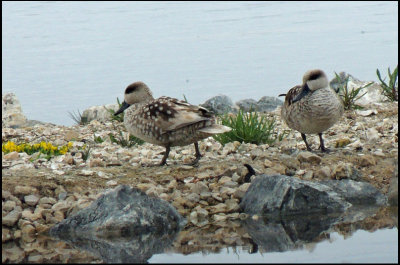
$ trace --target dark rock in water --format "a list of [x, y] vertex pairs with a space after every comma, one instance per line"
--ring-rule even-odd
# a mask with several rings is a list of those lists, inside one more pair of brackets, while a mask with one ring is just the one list
[[330, 187], [342, 196], [346, 201], [351, 203], [354, 206], [366, 206], [370, 205], [383, 206], [387, 204], [387, 198], [382, 194], [374, 187], [368, 183], [364, 182], [359, 182], [348, 179], [344, 179], [339, 181], [335, 180], [326, 180], [319, 182], [326, 185]]
[[327, 186], [316, 182], [307, 181], [283, 175], [274, 175], [270, 176], [264, 175], [260, 175], [255, 178], [244, 196], [240, 204], [241, 209], [246, 213], [250, 214], [271, 215], [280, 215], [282, 216], [296, 214], [302, 214], [322, 212], [344, 211], [352, 205], [347, 202], [336, 192]]
[[234, 105], [232, 101], [228, 96], [224, 95], [218, 95], [208, 100], [204, 103], [199, 105], [215, 113], [216, 114], [222, 114], [234, 112], [236, 111], [236, 107]]
[[186, 221], [170, 204], [165, 201], [158, 198], [148, 196], [140, 190], [122, 184], [113, 190], [107, 192], [101, 196], [88, 207], [79, 211], [74, 215], [69, 217], [50, 229], [50, 235], [71, 234], [93, 234], [104, 237], [111, 236], [126, 236], [150, 232], [162, 234], [167, 233], [172, 230], [178, 230]]
[[279, 106], [283, 105], [283, 101], [275, 97], [273, 97], [263, 96], [257, 103], [257, 111], [264, 112], [269, 112], [274, 110]]
[[240, 204], [241, 209], [244, 213], [274, 216], [288, 216], [292, 215], [303, 214], [339, 212], [344, 211], [354, 205], [367, 205], [374, 206], [386, 204], [386, 197], [368, 183], [346, 180], [338, 181], [332, 180], [320, 182], [313, 182], [282, 175], [275, 175], [269, 176], [265, 175], [261, 175], [256, 177], [248, 189]]
[[141, 263], [145, 262], [154, 254], [164, 252], [165, 248], [170, 247], [181, 228], [186, 222], [172, 206], [165, 201], [158, 198], [148, 196], [140, 190], [122, 184], [113, 190], [107, 192], [100, 197], [89, 206], [64, 220], [50, 229], [49, 234], [54, 237], [58, 238], [71, 244], [81, 249], [88, 250], [108, 263]]

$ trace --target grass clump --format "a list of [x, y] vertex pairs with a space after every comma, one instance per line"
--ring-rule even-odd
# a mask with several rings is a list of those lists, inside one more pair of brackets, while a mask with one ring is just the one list
[[357, 100], [364, 96], [367, 92], [359, 96], [359, 94], [362, 89], [367, 87], [373, 84], [373, 82], [371, 82], [365, 85], [355, 88], [350, 91], [348, 87], [349, 76], [344, 80], [342, 80], [340, 76], [335, 72], [336, 78], [338, 82], [339, 86], [339, 88], [338, 93], [343, 102], [345, 110], [356, 109], [363, 109], [363, 107], [355, 103]]
[[265, 116], [261, 116], [255, 111], [251, 111], [246, 114], [241, 108], [237, 115], [231, 115], [227, 114], [220, 116], [221, 124], [232, 128], [232, 130], [223, 134], [218, 134], [213, 136], [215, 140], [219, 142], [224, 145], [229, 142], [238, 141], [242, 143], [263, 144], [272, 144], [277, 140], [281, 141], [289, 133], [286, 131], [282, 134], [275, 134], [275, 128], [276, 122], [275, 118], [269, 119]]
[[385, 96], [392, 102], [394, 101], [398, 101], [398, 84], [397, 80], [398, 76], [398, 64], [392, 73], [390, 71], [390, 66], [388, 69], [389, 83], [387, 84], [384, 80], [387, 78], [382, 79], [380, 73], [378, 69], [377, 68], [376, 73], [381, 84], [379, 85], [382, 87], [383, 91], [382, 91]]
[[[111, 119], [116, 121], [123, 122], [124, 118], [124, 112], [123, 112], [118, 115], [114, 115], [116, 111], [112, 110], [114, 109], [109, 109], [104, 107], [110, 114], [111, 115]], [[119, 108], [117, 109], [120, 109], [122, 105], [122, 103], [120, 103], [120, 101], [118, 97], [117, 96], [117, 101]]]
[[79, 111], [78, 109], [78, 114], [77, 114], [74, 112], [72, 113], [68, 111], [68, 112], [70, 116], [75, 122], [76, 124], [80, 125], [84, 125], [88, 123], [87, 117], [82, 117], [82, 115]]

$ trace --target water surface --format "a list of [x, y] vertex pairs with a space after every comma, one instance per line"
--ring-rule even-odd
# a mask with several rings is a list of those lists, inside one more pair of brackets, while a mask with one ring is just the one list
[[381, 1], [355, 2], [148, 2], [2, 2], [2, 93], [14, 92], [21, 102], [23, 111], [27, 118], [71, 126], [75, 122], [68, 116], [68, 111], [82, 111], [90, 106], [116, 103], [116, 97], [122, 98], [125, 87], [134, 81], [141, 80], [147, 83], [153, 91], [155, 97], [166, 95], [183, 99], [184, 94], [190, 103], [199, 104], [218, 94], [228, 95], [235, 101], [246, 98], [258, 99], [264, 96], [277, 96], [300, 82], [304, 71], [313, 68], [322, 68], [332, 79], [335, 72], [345, 71], [362, 80], [377, 80], [375, 72], [377, 68], [386, 73], [387, 66], [393, 68], [398, 64], [398, 3]]

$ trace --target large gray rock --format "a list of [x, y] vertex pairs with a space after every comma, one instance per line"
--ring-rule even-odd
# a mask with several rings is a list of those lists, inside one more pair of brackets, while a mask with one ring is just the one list
[[292, 177], [281, 175], [274, 175], [270, 176], [264, 175], [258, 175], [251, 184], [241, 202], [240, 206], [243, 212], [250, 214], [271, 215], [278, 215], [283, 216], [297, 214], [306, 214], [320, 212], [325, 212], [344, 211], [352, 205], [347, 202], [336, 192], [327, 186], [316, 182], [307, 181]]
[[342, 196], [345, 200], [355, 206], [383, 206], [387, 204], [387, 198], [382, 194], [374, 187], [368, 183], [364, 182], [360, 182], [349, 179], [343, 179], [339, 181], [337, 180], [324, 180], [319, 183], [324, 184], [330, 187], [336, 192]]
[[275, 175], [269, 176], [265, 175], [261, 175], [256, 177], [250, 186], [240, 204], [241, 210], [248, 214], [271, 215], [288, 216], [296, 214], [327, 213], [331, 212], [344, 211], [354, 205], [365, 205], [374, 206], [386, 204], [386, 198], [376, 189], [368, 183], [345, 180], [339, 181], [331, 180], [320, 182], [315, 182], [303, 180], [297, 178], [281, 175]]
[[222, 114], [236, 112], [237, 108], [229, 97], [225, 95], [218, 95], [208, 100], [204, 103], [199, 105], [215, 113], [216, 114]]
[[[366, 106], [372, 103], [382, 102], [386, 101], [386, 97], [383, 95], [381, 86], [377, 83], [373, 81], [373, 84], [360, 90], [359, 94], [356, 96], [358, 97], [366, 93], [366, 94], [354, 102], [358, 105]], [[341, 72], [338, 74], [342, 82], [337, 81], [336, 76], [331, 80], [329, 84], [331, 88], [335, 90], [338, 94], [339, 87], [344, 85], [346, 78], [349, 78], [347, 86], [348, 86], [348, 91], [351, 91], [360, 87], [367, 85], [371, 81], [362, 81], [345, 72]]]
[[89, 122], [93, 120], [96, 120], [102, 122], [109, 121], [112, 119], [112, 115], [107, 109], [111, 109], [115, 111], [115, 112], [119, 109], [119, 105], [116, 103], [114, 104], [110, 104], [99, 106], [93, 106], [83, 111], [82, 115], [82, 119], [83, 119], [87, 122]]
[[2, 128], [8, 128], [6, 127], [17, 128], [22, 126], [26, 123], [27, 119], [23, 113], [22, 110], [21, 105], [19, 101], [14, 93], [8, 93], [4, 95], [2, 95]]
[[257, 103], [257, 111], [264, 112], [269, 112], [273, 111], [279, 106], [283, 105], [283, 101], [278, 98], [274, 97], [263, 96]]
[[250, 110], [261, 112], [269, 112], [274, 111], [277, 107], [282, 105], [283, 101], [275, 97], [271, 97], [263, 96], [258, 102], [252, 99], [247, 99], [241, 100], [237, 102], [236, 103], [237, 106], [244, 111], [247, 112], [252, 111]]
[[257, 110], [257, 101], [253, 99], [244, 99], [236, 102], [236, 105], [241, 109], [246, 112], [248, 112], [252, 110]]
[[135, 235], [150, 232], [162, 234], [178, 230], [185, 224], [186, 220], [167, 202], [158, 198], [148, 196], [140, 190], [125, 185], [121, 185], [116, 188], [103, 194], [88, 207], [81, 210], [74, 215], [69, 217], [50, 229], [50, 235], [71, 234], [75, 234], [80, 235], [85, 234], [104, 237], [112, 236], [115, 237], [120, 236]]

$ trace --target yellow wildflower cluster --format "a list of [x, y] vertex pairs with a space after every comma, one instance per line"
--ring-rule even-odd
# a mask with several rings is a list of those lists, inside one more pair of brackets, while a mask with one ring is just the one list
[[61, 146], [54, 146], [50, 143], [47, 143], [43, 141], [37, 144], [31, 144], [23, 143], [18, 145], [11, 141], [8, 141], [4, 144], [2, 144], [2, 152], [7, 153], [15, 151], [18, 152], [25, 152], [28, 154], [32, 154], [36, 152], [39, 152], [50, 155], [62, 155], [68, 152], [72, 147], [72, 142], [70, 142], [66, 145], [59, 147]]

